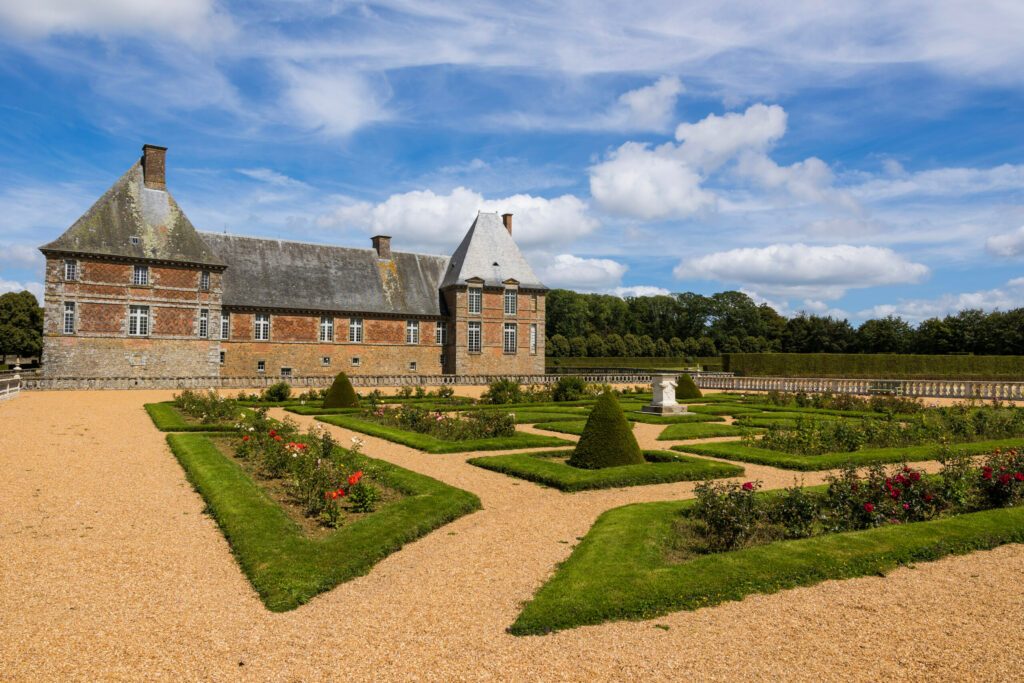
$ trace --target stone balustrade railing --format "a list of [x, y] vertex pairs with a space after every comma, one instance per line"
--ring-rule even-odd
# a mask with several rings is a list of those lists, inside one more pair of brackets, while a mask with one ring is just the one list
[[22, 385], [22, 380], [19, 374], [8, 376], [0, 377], [0, 400], [8, 399], [17, 396], [21, 389]]
[[771, 391], [819, 393], [823, 392], [864, 395], [885, 393], [906, 396], [930, 398], [1024, 400], [1024, 382], [990, 381], [869, 379], [808, 378], [716, 376], [706, 374], [702, 376], [695, 375], [695, 381], [700, 388], [734, 391]]

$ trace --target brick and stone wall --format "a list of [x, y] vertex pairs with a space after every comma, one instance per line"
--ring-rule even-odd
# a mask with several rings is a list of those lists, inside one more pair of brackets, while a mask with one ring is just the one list
[[[482, 293], [481, 314], [470, 314], [468, 308], [468, 287], [449, 288], [444, 294], [450, 313], [454, 313], [449, 332], [451, 346], [447, 351], [453, 368], [447, 371], [462, 375], [479, 374], [488, 375], [511, 374], [536, 375], [543, 374], [545, 369], [545, 293], [522, 290], [517, 293], [517, 315], [507, 316], [504, 312], [504, 289], [485, 288]], [[480, 321], [482, 333], [482, 347], [479, 353], [470, 352], [468, 346], [468, 325], [470, 321]], [[505, 323], [517, 323], [517, 351], [509, 354], [504, 351], [503, 336]], [[537, 325], [536, 353], [530, 353], [530, 325]]]

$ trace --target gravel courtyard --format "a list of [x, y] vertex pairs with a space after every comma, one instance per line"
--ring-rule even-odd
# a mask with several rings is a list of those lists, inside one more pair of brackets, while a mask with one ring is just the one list
[[[1024, 680], [1017, 654], [1024, 645], [1024, 546], [1012, 546], [898, 570], [890, 575], [826, 583], [647, 621], [613, 623], [537, 637], [512, 637], [503, 631], [603, 510], [628, 503], [689, 497], [693, 484], [684, 483], [566, 494], [465, 464], [475, 454], [431, 455], [363, 435], [365, 452], [478, 494], [485, 508], [438, 530], [380, 562], [369, 574], [335, 588], [294, 611], [277, 615], [266, 610], [238, 568], [225, 541], [142, 406], [171, 398], [172, 391], [27, 392], [0, 405], [0, 680], [522, 680], [875, 680]], [[768, 489], [792, 484], [795, 473], [747, 464], [745, 479], [762, 479]], [[635, 430], [643, 448], [665, 448], [655, 438], [663, 426], [639, 424]], [[331, 427], [345, 443], [354, 434]], [[806, 483], [820, 482], [821, 474], [807, 474]]]

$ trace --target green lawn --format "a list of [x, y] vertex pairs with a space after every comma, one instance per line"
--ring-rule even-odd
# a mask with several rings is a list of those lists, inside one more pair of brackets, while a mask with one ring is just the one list
[[[738, 443], [708, 443], [673, 446], [673, 450], [737, 461], [773, 466], [788, 469], [809, 471], [839, 468], [847, 464], [864, 465], [875, 463], [888, 463], [911, 462], [935, 460], [938, 448], [936, 444], [889, 448], [867, 448], [852, 452], [830, 453], [819, 455], [799, 455], [748, 446]], [[990, 452], [996, 448], [1024, 448], [1024, 438], [1018, 438], [960, 443], [950, 445], [953, 450], [969, 454], [979, 454]]]
[[306, 537], [280, 506], [274, 502], [240, 466], [221, 453], [210, 439], [200, 434], [171, 434], [166, 438], [190, 481], [206, 502], [209, 511], [221, 528], [240, 566], [268, 609], [275, 611], [289, 611], [341, 583], [366, 573], [379, 561], [404, 545], [451, 521], [480, 508], [480, 501], [475, 495], [383, 461], [368, 458], [381, 482], [404, 493], [405, 497], [319, 539]]
[[586, 420], [580, 420], [576, 419], [571, 421], [557, 421], [541, 422], [534, 424], [535, 428], [543, 430], [575, 435], [581, 435], [586, 424]]
[[743, 405], [737, 405], [725, 403], [720, 404], [700, 405], [692, 405], [687, 408], [692, 413], [722, 416], [729, 415], [734, 416], [748, 414], [755, 414], [763, 412], [760, 409]]
[[665, 451], [644, 451], [647, 464], [622, 466], [591, 470], [573, 467], [555, 459], [570, 455], [571, 449], [532, 454], [513, 454], [472, 458], [467, 462], [480, 467], [569, 492], [593, 489], [634, 486], [737, 476], [743, 474], [743, 468], [698, 458], [687, 457]]
[[174, 406], [173, 402], [165, 402], [144, 404], [145, 408], [158, 430], [165, 432], [215, 432], [234, 431], [234, 424], [203, 424], [186, 416]]
[[699, 609], [757, 593], [769, 593], [828, 580], [882, 574], [900, 566], [1024, 541], [1024, 507], [991, 510], [924, 522], [780, 542], [723, 553], [704, 555], [676, 564], [665, 559], [672, 541], [674, 520], [693, 500], [628, 505], [604, 512], [568, 559], [528, 603], [508, 632], [517, 635], [539, 634], [607, 621], [648, 619], [674, 611]]
[[572, 445], [569, 441], [556, 437], [517, 432], [515, 436], [457, 441], [447, 441], [428, 435], [379, 424], [350, 415], [327, 415], [316, 417], [319, 421], [385, 439], [430, 453], [454, 453], [484, 450], [499, 450], [529, 448], [554, 447]]
[[739, 436], [750, 433], [755, 430], [738, 426], [710, 423], [697, 423], [687, 424], [671, 424], [658, 436], [658, 440], [676, 440]]

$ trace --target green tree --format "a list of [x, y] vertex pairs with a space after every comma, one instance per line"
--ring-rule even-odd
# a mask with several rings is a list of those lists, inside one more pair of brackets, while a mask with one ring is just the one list
[[669, 357], [672, 353], [669, 343], [662, 339], [657, 339], [654, 345], [655, 349], [655, 355], [659, 357]]
[[713, 339], [708, 336], [701, 336], [698, 341], [698, 352], [696, 355], [703, 357], [716, 356], [720, 354]]
[[672, 337], [669, 342], [670, 350], [670, 355], [677, 357], [687, 355], [685, 344], [679, 337]]
[[606, 348], [605, 340], [598, 333], [591, 333], [586, 339], [586, 344], [589, 356], [594, 357], [602, 357], [608, 355]]
[[586, 339], [582, 336], [579, 335], [569, 338], [570, 354], [573, 357], [587, 357], [587, 348]]
[[626, 352], [623, 356], [633, 357], [641, 356], [641, 346], [639, 336], [628, 332], [623, 338], [624, 345]]
[[654, 341], [650, 335], [646, 334], [640, 336], [639, 340], [640, 348], [640, 355], [646, 357], [651, 357], [655, 355], [655, 346]]
[[605, 339], [605, 347], [607, 355], [615, 357], [624, 357], [629, 355], [629, 351], [622, 336], [616, 333], [612, 333]]
[[571, 355], [571, 349], [568, 341], [565, 336], [559, 334], [555, 334], [546, 341], [546, 355], [554, 357], [567, 357]]
[[0, 296], [0, 359], [5, 355], [13, 355], [27, 358], [40, 356], [42, 352], [43, 312], [35, 296], [27, 291], [5, 293]]
[[901, 318], [891, 315], [884, 318], [867, 320], [857, 328], [857, 349], [864, 353], [907, 353], [912, 347], [914, 334], [913, 330], [909, 324]]

